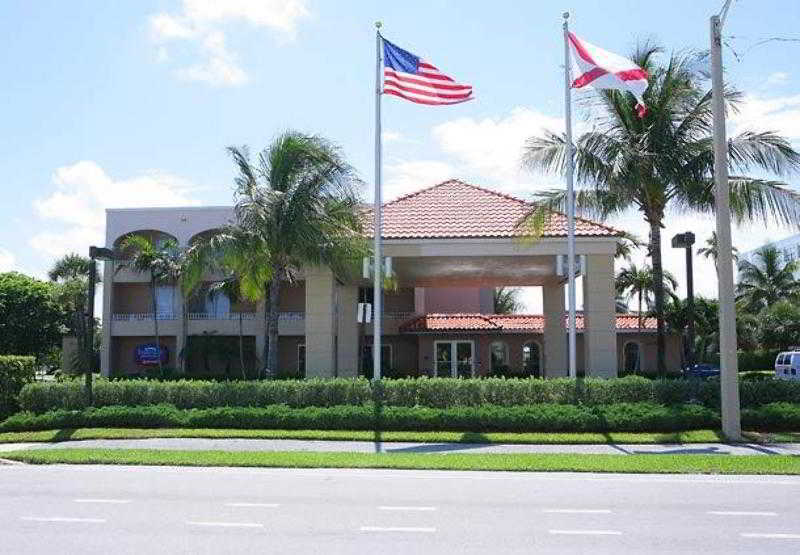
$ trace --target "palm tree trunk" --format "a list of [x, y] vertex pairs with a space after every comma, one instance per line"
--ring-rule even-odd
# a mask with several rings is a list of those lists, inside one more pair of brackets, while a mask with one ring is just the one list
[[181, 324], [182, 342], [182, 349], [180, 355], [180, 371], [185, 374], [186, 370], [186, 348], [188, 341], [188, 314], [186, 304], [187, 301], [181, 291], [182, 299], [182, 312], [181, 316], [182, 320]]
[[151, 271], [151, 293], [154, 321], [154, 334], [158, 355], [158, 365], [160, 374], [163, 379], [163, 366], [161, 358], [160, 341], [158, 325], [158, 318], [156, 294], [156, 282], [154, 276]]
[[642, 303], [643, 291], [640, 289], [638, 293], [638, 325], [639, 331], [641, 331], [642, 325]]
[[269, 318], [267, 331], [268, 335], [268, 346], [267, 371], [268, 376], [273, 377], [277, 376], [278, 347], [279, 301], [282, 271], [279, 269], [275, 273], [271, 281], [269, 293]]
[[657, 372], [662, 377], [666, 375], [665, 354], [664, 300], [664, 284], [660, 237], [661, 225], [661, 218], [653, 218], [648, 220], [650, 224], [650, 251], [653, 269], [655, 308], [657, 320]]
[[240, 306], [239, 317], [239, 355], [242, 374], [242, 378], [246, 380], [246, 375], [244, 359], [243, 348], [243, 318]]

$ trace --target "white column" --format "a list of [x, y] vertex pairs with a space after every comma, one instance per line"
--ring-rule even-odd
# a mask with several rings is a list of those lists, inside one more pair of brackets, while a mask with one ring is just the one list
[[543, 347], [544, 355], [544, 377], [550, 378], [555, 377], [566, 377], [568, 373], [567, 348], [567, 338], [565, 324], [565, 307], [564, 284], [550, 284], [542, 286], [543, 292], [544, 334], [544, 343]]
[[113, 287], [115, 268], [115, 263], [112, 261], [107, 261], [103, 263], [103, 288], [102, 329], [102, 341], [100, 359], [101, 371], [101, 375], [108, 377], [112, 371], [111, 365], [112, 337], [113, 324], [112, 319]]
[[306, 297], [305, 326], [306, 366], [306, 377], [333, 377], [336, 362], [335, 357], [335, 329], [336, 325], [335, 304], [335, 292], [336, 284], [334, 276], [328, 268], [315, 267], [307, 269], [305, 293]]
[[618, 372], [617, 359], [616, 325], [614, 283], [614, 268], [613, 255], [586, 255], [586, 272], [583, 276], [584, 352], [586, 375], [605, 378], [616, 377]]
[[338, 290], [338, 318], [337, 341], [338, 377], [356, 377], [358, 370], [358, 324], [356, 323], [359, 286], [349, 285], [339, 285]]

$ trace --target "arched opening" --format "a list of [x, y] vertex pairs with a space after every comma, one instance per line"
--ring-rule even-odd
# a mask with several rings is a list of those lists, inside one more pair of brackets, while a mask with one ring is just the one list
[[630, 341], [625, 344], [623, 349], [624, 367], [624, 374], [638, 374], [641, 370], [641, 347], [639, 343], [634, 341]]
[[524, 373], [532, 377], [541, 377], [541, 348], [538, 342], [534, 341], [529, 341], [523, 345], [522, 356], [523, 354], [523, 369]]
[[160, 248], [169, 242], [179, 243], [177, 238], [168, 233], [153, 229], [149, 230], [138, 230], [126, 233], [117, 238], [113, 244], [116, 259], [127, 259], [131, 254], [123, 248], [123, 244], [128, 237], [135, 236], [143, 237], [151, 242], [156, 248]]
[[191, 237], [188, 242], [188, 246], [192, 246], [201, 241], [204, 241], [209, 239], [221, 231], [217, 228], [213, 228], [198, 233]]
[[491, 370], [493, 374], [503, 374], [509, 370], [509, 356], [508, 347], [506, 343], [499, 341], [491, 343], [490, 347], [491, 359]]

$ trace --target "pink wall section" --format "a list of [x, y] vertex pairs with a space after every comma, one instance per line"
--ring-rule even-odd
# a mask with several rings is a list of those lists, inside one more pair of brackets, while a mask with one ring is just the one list
[[430, 287], [425, 289], [421, 295], [418, 291], [415, 297], [416, 304], [415, 311], [421, 313], [493, 313], [492, 288], [460, 287]]

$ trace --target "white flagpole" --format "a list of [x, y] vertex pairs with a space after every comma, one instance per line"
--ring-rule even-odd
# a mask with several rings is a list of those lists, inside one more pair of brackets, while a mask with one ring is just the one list
[[567, 261], [568, 283], [568, 338], [569, 378], [576, 378], [576, 302], [575, 279], [575, 259], [574, 180], [573, 172], [574, 158], [574, 151], [572, 139], [571, 100], [571, 66], [569, 46], [568, 27], [569, 12], [564, 12], [563, 17], [565, 87], [565, 109], [567, 153], [567, 209], [568, 231], [567, 237], [568, 249]]
[[381, 22], [376, 22], [376, 65], [375, 130], [375, 172], [374, 195], [374, 248], [373, 303], [373, 380], [381, 380], [381, 336], [382, 302], [381, 239], [382, 217], [382, 153], [381, 120], [382, 72], [383, 55], [382, 50], [382, 38], [380, 34]]

